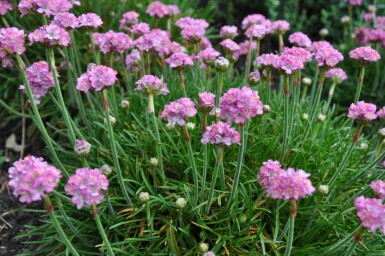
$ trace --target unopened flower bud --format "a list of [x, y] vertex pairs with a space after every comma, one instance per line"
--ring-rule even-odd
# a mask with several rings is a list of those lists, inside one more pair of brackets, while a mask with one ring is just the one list
[[166, 124], [166, 128], [167, 130], [171, 130], [175, 127], [169, 123]]
[[212, 118], [220, 118], [220, 112], [221, 112], [220, 108], [216, 107], [215, 106], [209, 114]]
[[374, 5], [368, 5], [368, 11], [372, 13], [375, 13], [377, 11], [377, 7]]
[[[116, 121], [116, 118], [110, 115], [110, 121], [112, 125], [115, 125]], [[107, 120], [108, 119], [104, 118], [104, 124], [107, 124]]]
[[150, 160], [150, 164], [153, 166], [157, 166], [159, 162], [157, 158], [151, 158]]
[[112, 170], [111, 167], [105, 164], [100, 168], [100, 169], [104, 175], [109, 176], [107, 175], [111, 174]]
[[188, 130], [194, 130], [195, 128], [195, 124], [191, 122], [187, 122], [185, 125]]
[[269, 105], [265, 105], [263, 106], [263, 110], [266, 114], [267, 113], [271, 112], [271, 109]]
[[320, 122], [324, 122], [326, 120], [326, 116], [321, 113], [317, 116], [317, 120]]
[[121, 107], [124, 108], [128, 108], [130, 106], [130, 102], [127, 100], [122, 100], [121, 103]]
[[150, 194], [147, 192], [142, 192], [138, 195], [140, 196], [138, 197], [141, 202], [143, 203], [147, 203], [150, 199]]
[[229, 68], [230, 64], [229, 60], [223, 57], [218, 57], [214, 64], [214, 65], [218, 72], [224, 72]]
[[341, 18], [341, 22], [342, 24], [346, 24], [350, 23], [350, 17], [346, 15]]
[[378, 132], [377, 134], [383, 139], [385, 138], [385, 128], [381, 128]]
[[74, 152], [78, 155], [84, 157], [88, 156], [90, 152], [91, 146], [92, 145], [85, 140], [76, 140], [76, 142], [74, 148]]
[[176, 205], [179, 209], [183, 209], [187, 204], [187, 202], [185, 198], [178, 198], [176, 201]]
[[201, 242], [199, 245], [199, 250], [201, 253], [205, 253], [208, 252], [209, 248], [209, 245], [206, 243]]
[[325, 37], [329, 35], [329, 30], [325, 28], [323, 28], [319, 31], [319, 35], [322, 37]]
[[260, 72], [257, 70], [255, 71], [250, 73], [248, 77], [248, 83], [250, 86], [254, 86], [258, 84], [261, 78]]
[[240, 220], [239, 218], [240, 223], [244, 224], [245, 223], [248, 221], [248, 217], [244, 214], [240, 216]]
[[328, 195], [329, 193], [329, 186], [325, 185], [320, 185], [318, 188], [318, 192], [322, 195]]
[[339, 47], [341, 51], [343, 51], [347, 49], [349, 47], [347, 45], [342, 43], [342, 45], [341, 43]]
[[303, 113], [305, 114], [302, 114], [301, 118], [306, 121], [307, 119], [308, 121], [309, 115], [307, 113]]
[[306, 86], [310, 86], [312, 84], [312, 80], [309, 78], [305, 77], [302, 79], [302, 83]]
[[359, 146], [360, 146], [361, 149], [367, 149], [368, 148], [368, 144], [364, 142], [361, 142]]

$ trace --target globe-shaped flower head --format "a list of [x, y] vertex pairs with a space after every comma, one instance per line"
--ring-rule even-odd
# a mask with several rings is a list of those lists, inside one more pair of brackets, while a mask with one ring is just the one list
[[92, 89], [96, 91], [100, 91], [104, 89], [105, 87], [109, 87], [111, 86], [116, 82], [117, 78], [117, 72], [114, 70], [108, 67], [100, 65], [97, 65], [90, 69], [85, 73], [80, 76], [77, 81], [77, 85], [76, 88], [80, 91], [87, 93], [90, 89]]
[[345, 71], [340, 68], [333, 68], [326, 72], [325, 76], [328, 78], [330, 78], [334, 83], [339, 84], [346, 80], [348, 78], [346, 73], [345, 72]]
[[138, 90], [145, 94], [150, 95], [161, 95], [159, 94], [167, 95], [169, 92], [167, 86], [162, 80], [155, 76], [151, 75], [146, 75], [136, 82], [137, 87], [133, 90]]
[[360, 196], [355, 199], [355, 207], [357, 210], [357, 215], [361, 221], [362, 226], [369, 229], [372, 233], [376, 233], [377, 230], [381, 230], [384, 235], [385, 233], [385, 205], [383, 205], [381, 199], [365, 198], [364, 196]]
[[201, 141], [204, 144], [211, 143], [209, 144], [214, 144], [220, 146], [229, 146], [232, 144], [236, 144], [240, 145], [240, 135], [234, 128], [230, 127], [230, 125], [226, 123], [219, 121], [219, 122], [207, 127], [207, 129], [202, 138]]
[[370, 103], [365, 103], [364, 101], [360, 101], [356, 104], [352, 103], [349, 108], [348, 115], [347, 115], [349, 118], [356, 119], [363, 122], [367, 122], [371, 120], [373, 120], [377, 118], [376, 110], [376, 106], [375, 105]]
[[258, 175], [258, 180], [261, 185], [262, 188], [266, 190], [270, 184], [270, 178], [273, 173], [277, 171], [281, 171], [282, 170], [281, 165], [278, 161], [268, 160], [267, 162], [263, 162], [263, 166], [260, 169]]
[[172, 54], [169, 58], [165, 60], [170, 66], [172, 69], [179, 70], [184, 70], [186, 66], [191, 66], [193, 65], [193, 61], [191, 57], [188, 55], [184, 53], [180, 52], [175, 52], [177, 53]]
[[215, 102], [215, 98], [216, 98], [215, 94], [208, 92], [198, 93], [199, 98], [199, 102], [198, 104], [199, 110], [205, 113], [209, 113], [214, 107]]
[[42, 45], [46, 47], [65, 46], [68, 46], [70, 42], [70, 34], [63, 28], [56, 25], [51, 24], [49, 25], [45, 25], [37, 29], [29, 34], [28, 37], [30, 41], [30, 45], [34, 44], [32, 43], [37, 43]]
[[381, 199], [385, 199], [385, 181], [379, 180], [378, 180], [371, 183], [370, 186], [378, 197]]
[[360, 66], [366, 66], [371, 63], [379, 61], [381, 58], [381, 57], [377, 51], [373, 49], [369, 46], [363, 46], [365, 47], [360, 47], [353, 50], [349, 53], [350, 58], [354, 59]]
[[186, 124], [186, 120], [196, 115], [197, 113], [194, 102], [193, 102], [188, 98], [182, 98], [178, 100], [173, 102], [172, 102], [167, 105], [165, 105], [165, 107], [163, 111], [160, 116], [161, 118], [165, 118], [168, 120], [168, 124], [170, 127], [174, 127], [176, 125], [180, 126], [184, 126]]

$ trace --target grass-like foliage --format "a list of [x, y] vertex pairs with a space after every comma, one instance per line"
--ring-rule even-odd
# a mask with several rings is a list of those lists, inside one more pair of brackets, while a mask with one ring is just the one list
[[[73, 2], [65, 0], [21, 1], [8, 5], [14, 9], [1, 17], [4, 27], [0, 29], [0, 57], [5, 68], [0, 73], [2, 80], [0, 104], [8, 111], [7, 121], [22, 120], [24, 129], [27, 120], [29, 134], [37, 129], [45, 144], [44, 156], [26, 149], [30, 156], [20, 158], [10, 169], [10, 187], [22, 203], [43, 200], [41, 226], [30, 226], [25, 236], [32, 237], [37, 249], [24, 255], [336, 255], [385, 255], [383, 234], [385, 227], [384, 182], [371, 183], [385, 178], [382, 162], [385, 156], [383, 145], [385, 134], [383, 130], [377, 133], [385, 117], [384, 109], [377, 111], [376, 105], [363, 102], [374, 86], [380, 95], [385, 85], [379, 71], [380, 41], [385, 42], [383, 18], [373, 15], [372, 22], [378, 21], [376, 35], [370, 22], [366, 36], [374, 34], [379, 37], [364, 42], [364, 49], [348, 35], [361, 25], [360, 5], [340, 4], [350, 12], [350, 23], [344, 23], [345, 34], [340, 30], [341, 42], [312, 42], [305, 34], [291, 33], [297, 31], [296, 24], [271, 21], [259, 14], [245, 17], [234, 41], [222, 37], [233, 37], [234, 27], [221, 30], [201, 18], [211, 21], [212, 5], [199, 9], [196, 1], [176, 1], [180, 11], [169, 0], [163, 3], [144, 1], [86, 1], [72, 10], [73, 16], [59, 15]], [[352, 104], [348, 111], [345, 105], [336, 104], [334, 91]], [[139, 17], [134, 14], [119, 23], [124, 13], [135, 11]], [[344, 71], [335, 68], [343, 63], [348, 71], [348, 81]], [[278, 41], [278, 46], [265, 46], [264, 41]], [[146, 21], [141, 27], [133, 24]], [[16, 109], [21, 101], [22, 112]], [[212, 40], [212, 49], [206, 36]]]

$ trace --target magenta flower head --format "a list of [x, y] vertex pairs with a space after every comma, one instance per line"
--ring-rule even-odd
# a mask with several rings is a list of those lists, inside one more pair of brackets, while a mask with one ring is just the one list
[[217, 145], [222, 147], [223, 146], [231, 146], [231, 144], [236, 144], [240, 145], [240, 135], [234, 128], [230, 127], [230, 125], [226, 123], [219, 121], [219, 122], [207, 127], [207, 129], [204, 133], [202, 138], [201, 141], [204, 145], [208, 143]]
[[325, 48], [320, 48], [317, 52], [315, 56], [315, 59], [319, 68], [329, 69], [335, 66], [341, 61], [344, 59], [343, 55], [337, 50], [331, 47], [323, 47]]
[[368, 229], [373, 233], [376, 233], [377, 230], [381, 230], [384, 235], [385, 233], [385, 207], [382, 203], [382, 199], [365, 198], [364, 196], [360, 196], [355, 199], [355, 207], [357, 210], [357, 215], [361, 221], [362, 226]]
[[79, 22], [77, 17], [73, 14], [68, 12], [63, 12], [65, 13], [60, 13], [55, 15], [54, 18], [51, 23], [52, 25], [56, 25], [60, 27], [68, 30], [77, 28], [79, 26]]
[[208, 113], [214, 108], [215, 100], [216, 97], [215, 94], [208, 92], [198, 93], [199, 98], [198, 107], [200, 111], [204, 113]]
[[258, 175], [258, 180], [260, 183], [261, 187], [265, 190], [269, 187], [270, 183], [270, 178], [272, 174], [273, 173], [277, 171], [283, 171], [281, 167], [281, 165], [278, 161], [268, 160], [267, 162], [263, 162], [263, 166], [260, 169]]
[[65, 187], [65, 190], [67, 194], [72, 196], [71, 202], [77, 206], [77, 209], [81, 209], [85, 205], [90, 206], [96, 204], [100, 204], [104, 197], [102, 190], [107, 190], [109, 183], [105, 175], [104, 176], [99, 168], [91, 169], [87, 168], [81, 168], [76, 170], [76, 174], [72, 175], [69, 179]]
[[169, 15], [171, 16], [175, 15], [180, 14], [180, 10], [178, 6], [176, 5], [168, 5], [169, 11]]
[[265, 23], [267, 19], [266, 18], [264, 15], [260, 14], [253, 14], [246, 16], [242, 21], [241, 27], [244, 31], [252, 25], [257, 24], [261, 24]]
[[131, 71], [136, 72], [140, 70], [141, 68], [141, 58], [140, 53], [137, 49], [133, 49], [130, 54], [127, 55], [125, 59], [126, 69]]
[[326, 77], [331, 79], [334, 83], [339, 84], [346, 80], [348, 77], [344, 70], [340, 68], [333, 68], [329, 70], [328, 70], [325, 75]]
[[145, 94], [150, 95], [158, 95], [162, 94], [163, 95], [167, 95], [169, 92], [167, 86], [162, 80], [155, 76], [151, 75], [146, 75], [136, 82], [137, 87], [133, 90], [138, 90]]
[[[26, 69], [26, 73], [29, 84], [31, 88], [34, 99], [36, 104], [40, 104], [42, 98], [47, 94], [49, 89], [55, 87], [53, 76], [52, 72], [49, 70], [49, 66], [47, 62], [43, 61], [39, 61], [34, 63]], [[25, 85], [21, 85], [20, 88], [21, 90], [25, 91]]]
[[346, 0], [344, 1], [352, 5], [361, 5], [363, 1], [364, 0]]
[[229, 123], [235, 122], [236, 123], [242, 125], [249, 119], [257, 115], [263, 115], [263, 104], [260, 99], [257, 91], [252, 91], [249, 87], [245, 86], [240, 89], [238, 88], [231, 88], [220, 98], [219, 103], [219, 107], [221, 110], [221, 117]]
[[25, 52], [26, 49], [24, 45], [25, 42], [24, 39], [26, 35], [23, 30], [20, 30], [16, 28], [12, 27], [10, 28], [1, 28], [0, 31], [0, 59], [4, 58], [7, 54], [8, 53], [14, 54], [21, 55]]
[[373, 120], [377, 118], [376, 109], [376, 105], [369, 103], [365, 103], [364, 101], [360, 101], [356, 104], [352, 103], [349, 108], [348, 115], [346, 116], [353, 119], [357, 119], [361, 121], [368, 121]]
[[119, 22], [120, 26], [120, 29], [124, 29], [127, 30], [132, 26], [138, 23], [138, 19], [139, 15], [137, 12], [133, 11], [129, 11], [129, 12], [124, 13], [122, 19], [121, 18]]
[[276, 59], [276, 61], [272, 63], [274, 68], [278, 70], [281, 74], [286, 75], [290, 75], [296, 71], [303, 69], [304, 69], [304, 63], [299, 57], [284, 53]]
[[105, 54], [112, 52], [112, 53], [116, 53], [123, 54], [125, 50], [129, 49], [130, 48], [134, 45], [133, 40], [129, 36], [124, 33], [120, 32], [117, 33], [111, 30], [105, 33], [94, 33], [93, 36], [96, 45], [98, 45], [101, 51]]
[[20, 203], [30, 203], [34, 201], [39, 201], [45, 198], [45, 194], [53, 191], [58, 184], [59, 181], [62, 176], [60, 170], [44, 161], [43, 158], [39, 158], [32, 156], [28, 156], [23, 159], [16, 161], [13, 166], [9, 168], [9, 178], [10, 176], [9, 186], [13, 192], [14, 195], [19, 198]]
[[292, 34], [291, 34], [288, 39], [290, 43], [294, 44], [296, 46], [306, 48], [310, 47], [312, 42], [311, 41], [309, 37], [305, 34], [301, 32], [296, 32]]
[[170, 10], [169, 7], [161, 2], [157, 1], [153, 1], [155, 2], [150, 3], [147, 8], [146, 13], [153, 17], [162, 18], [169, 15], [170, 14]]
[[284, 20], [277, 20], [279, 21], [274, 21], [272, 24], [272, 33], [278, 35], [282, 35], [287, 31], [290, 29], [290, 23]]
[[226, 53], [228, 54], [232, 54], [240, 50], [240, 46], [232, 40], [230, 39], [224, 39], [220, 44], [223, 48]]
[[288, 54], [294, 56], [298, 58], [304, 63], [310, 62], [312, 60], [312, 56], [311, 52], [306, 49], [299, 47], [295, 47], [296, 46], [289, 48], [290, 47], [285, 47], [283, 52], [284, 54]]
[[144, 22], [140, 22], [140, 23], [132, 25], [131, 29], [129, 30], [134, 34], [140, 36], [141, 36], [150, 32], [150, 28], [149, 24]]
[[309, 51], [315, 54], [319, 49], [323, 48], [330, 47], [332, 48], [333, 46], [327, 41], [322, 40], [320, 41], [316, 41], [312, 42], [311, 46], [309, 47], [308, 48]]
[[182, 29], [181, 33], [182, 37], [188, 41], [188, 42], [193, 44], [197, 43], [201, 41], [202, 37], [204, 37], [206, 32], [205, 29], [200, 26], [194, 25], [195, 26], [190, 25], [192, 26], [186, 26]]
[[383, 200], [385, 199], [385, 181], [379, 180], [378, 180], [371, 183], [370, 186], [378, 197], [379, 198]]
[[238, 34], [238, 28], [235, 26], [231, 26], [225, 25], [227, 26], [222, 26], [220, 30], [220, 34], [219, 34], [221, 38], [228, 39], [234, 39]]
[[87, 93], [90, 89], [92, 89], [96, 91], [100, 91], [104, 89], [106, 87], [110, 87], [116, 82], [117, 78], [117, 72], [111, 68], [105, 66], [99, 65], [95, 66], [79, 77], [77, 81], [77, 85], [76, 88], [80, 91]]
[[311, 182], [308, 178], [311, 175], [301, 170], [297, 170], [297, 172], [294, 168], [290, 168], [286, 171], [284, 170], [280, 170], [272, 172], [269, 178], [269, 184], [266, 190], [267, 196], [270, 196], [275, 199], [284, 199], [289, 200], [291, 199], [298, 200], [308, 195], [312, 195], [315, 190]]
[[263, 39], [268, 33], [269, 31], [265, 25], [259, 24], [254, 24], [250, 26], [249, 26], [245, 32], [246, 37], [249, 38], [253, 38], [259, 40]]
[[276, 63], [279, 58], [279, 56], [275, 54], [269, 53], [271, 54], [262, 54], [258, 57], [256, 58], [256, 62], [257, 62], [259, 66], [261, 66], [266, 69], [271, 69], [274, 67], [274, 63]]
[[1, 0], [0, 3], [0, 16], [3, 16], [10, 11], [12, 11], [13, 8], [11, 3], [10, 3], [6, 0]]
[[93, 30], [96, 28], [100, 27], [103, 23], [102, 19], [97, 14], [93, 13], [85, 13], [87, 14], [83, 14], [78, 17], [79, 27], [83, 28], [87, 30]]
[[204, 64], [211, 66], [213, 66], [217, 57], [221, 54], [220, 53], [212, 48], [207, 48], [199, 52], [198, 56], [197, 54], [197, 59], [201, 60]]
[[46, 47], [65, 46], [68, 46], [70, 42], [70, 34], [64, 29], [56, 25], [46, 25], [41, 27], [37, 29], [33, 32], [28, 35], [28, 37], [30, 41], [30, 45], [34, 44], [32, 43], [37, 43], [42, 45]]
[[195, 103], [188, 98], [182, 98], [178, 100], [173, 102], [172, 102], [167, 105], [165, 105], [165, 107], [163, 111], [160, 116], [160, 118], [167, 118], [169, 127], [173, 127], [176, 125], [180, 126], [184, 126], [186, 124], [186, 120], [189, 118], [194, 117], [197, 113], [197, 111], [195, 107]]
[[178, 19], [175, 23], [176, 26], [182, 29], [188, 26], [198, 26], [203, 28], [206, 29], [209, 27], [209, 23], [203, 19], [199, 19], [188, 17], [185, 17]]
[[160, 46], [160, 43], [159, 36], [156, 35], [152, 33], [148, 33], [141, 36], [135, 40], [135, 44], [137, 48], [141, 51], [144, 51], [149, 52], [150, 50]]
[[360, 66], [365, 66], [371, 63], [372, 62], [376, 62], [381, 59], [381, 57], [377, 51], [373, 49], [369, 46], [363, 46], [365, 47], [360, 47], [350, 51], [349, 56], [356, 61], [357, 61]]
[[171, 68], [177, 70], [182, 71], [184, 70], [186, 66], [191, 66], [194, 64], [192, 58], [188, 55], [182, 52], [177, 52], [173, 54], [170, 57], [164, 61], [169, 64]]
[[18, 6], [19, 9], [21, 13], [21, 17], [22, 17], [29, 14], [42, 14], [48, 17], [58, 14], [58, 13], [67, 12], [73, 7], [73, 5], [72, 1], [68, 0], [21, 0]]

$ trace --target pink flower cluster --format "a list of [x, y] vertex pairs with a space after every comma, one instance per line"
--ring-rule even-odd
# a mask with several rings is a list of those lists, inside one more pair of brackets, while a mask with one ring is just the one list
[[258, 65], [263, 67], [267, 69], [270, 69], [274, 67], [274, 63], [276, 63], [279, 57], [279, 56], [275, 54], [270, 53], [268, 54], [262, 54], [258, 57], [256, 59], [256, 63], [257, 61]]
[[136, 82], [137, 87], [133, 90], [138, 90], [145, 94], [150, 95], [158, 95], [162, 94], [163, 95], [167, 95], [169, 92], [167, 86], [162, 80], [155, 76], [151, 75], [146, 75]]
[[153, 1], [155, 2], [150, 3], [147, 8], [146, 13], [154, 17], [161, 18], [172, 15], [176, 15], [176, 14], [180, 13], [180, 12], [179, 8], [175, 5], [166, 5], [158, 1]]
[[124, 13], [122, 19], [121, 18], [119, 22], [120, 26], [120, 29], [125, 29], [127, 30], [132, 26], [138, 23], [138, 19], [139, 15], [137, 12], [133, 11], [129, 11], [129, 12]]
[[101, 51], [105, 54], [112, 52], [113, 53], [117, 53], [121, 54], [126, 50], [132, 47], [134, 43], [133, 44], [133, 40], [129, 36], [124, 33], [120, 32], [115, 32], [111, 30], [105, 33], [94, 33], [93, 36], [96, 45], [98, 45]]
[[333, 79], [331, 80], [337, 84], [339, 84], [346, 80], [348, 77], [344, 70], [340, 68], [334, 68], [329, 70], [328, 70], [325, 75], [328, 78]]
[[377, 51], [373, 49], [369, 46], [363, 46], [365, 47], [360, 47], [353, 50], [349, 53], [350, 58], [354, 59], [355, 60], [361, 65], [365, 65], [370, 63], [371, 62], [375, 62], [381, 59], [381, 57]]
[[297, 56], [292, 55], [290, 54], [286, 54], [284, 53], [275, 60], [272, 64], [275, 69], [276, 69], [281, 73], [288, 75], [292, 74], [294, 72], [299, 70], [304, 69], [304, 62]]
[[72, 1], [68, 0], [21, 0], [18, 6], [19, 9], [21, 13], [21, 17], [22, 17], [29, 14], [42, 14], [47, 16], [48, 18], [49, 16], [59, 14], [57, 13], [68, 12], [73, 6], [73, 5]]
[[274, 34], [281, 35], [283, 34], [290, 29], [290, 23], [284, 20], [277, 20], [272, 23], [272, 33]]
[[385, 16], [378, 16], [376, 19], [376, 24], [375, 24], [377, 28], [384, 30], [385, 30]]
[[355, 119], [370, 120], [368, 121], [373, 120], [377, 118], [376, 110], [376, 106], [375, 105], [370, 103], [365, 103], [364, 101], [360, 101], [356, 104], [352, 103], [349, 108], [348, 115], [346, 115], [350, 118]]
[[64, 29], [56, 25], [50, 24], [52, 25], [45, 25], [37, 29], [29, 34], [28, 37], [30, 41], [30, 46], [34, 43], [42, 44], [43, 45], [48, 47], [63, 46], [68, 46], [70, 42], [70, 36], [68, 32]]
[[263, 166], [260, 169], [258, 175], [258, 180], [261, 185], [261, 187], [265, 190], [269, 187], [270, 183], [270, 178], [274, 172], [282, 170], [281, 165], [278, 161], [268, 160], [267, 162], [263, 162]]
[[79, 21], [77, 17], [73, 14], [68, 12], [63, 12], [65, 13], [60, 13], [55, 15], [53, 20], [52, 20], [51, 24], [56, 25], [65, 29], [74, 29], [78, 27], [79, 27]]
[[231, 144], [236, 144], [240, 145], [240, 134], [233, 128], [228, 124], [220, 121], [219, 122], [207, 127], [207, 129], [202, 138], [201, 141], [204, 144], [211, 143], [209, 144], [214, 144], [220, 146], [231, 146]]
[[94, 89], [96, 91], [100, 91], [104, 89], [105, 87], [109, 87], [111, 86], [116, 82], [117, 78], [117, 72], [111, 68], [101, 65], [99, 65], [92, 68], [85, 73], [80, 76], [77, 80], [77, 84], [76, 88], [80, 91], [87, 93], [90, 89]]
[[179, 19], [175, 22], [175, 26], [180, 27], [178, 28], [182, 29], [189, 26], [196, 26], [201, 27], [205, 29], [209, 27], [209, 24], [203, 19], [199, 19], [188, 17], [184, 17]]
[[363, 1], [364, 0], [346, 0], [344, 1], [352, 5], [361, 5]]
[[198, 56], [197, 54], [197, 59], [201, 60], [204, 64], [212, 66], [214, 63], [216, 59], [220, 54], [219, 52], [212, 48], [207, 48], [199, 52]]
[[245, 32], [246, 37], [249, 38], [253, 38], [259, 40], [263, 39], [269, 32], [269, 28], [262, 24], [254, 24], [250, 26], [249, 26]]
[[188, 118], [194, 117], [197, 113], [194, 102], [192, 101], [188, 98], [182, 98], [178, 100], [170, 103], [166, 105], [163, 111], [160, 116], [162, 118], [167, 118], [169, 126], [173, 127], [176, 125], [180, 126], [184, 126]]
[[370, 186], [379, 198], [383, 200], [385, 199], [385, 181], [379, 180], [378, 180], [371, 183]]
[[[293, 199], [298, 200], [308, 195], [312, 195], [315, 190], [311, 182], [308, 178], [311, 175], [307, 173], [300, 169], [296, 171], [294, 168], [288, 168], [287, 170], [279, 169], [278, 168], [279, 165], [275, 162], [271, 163], [270, 161], [268, 172], [270, 176], [265, 178], [268, 180], [262, 185], [267, 187], [265, 189], [267, 195], [275, 199], [284, 199], [288, 200]], [[261, 179], [263, 180], [263, 175], [261, 175]]]
[[261, 25], [270, 23], [270, 22], [264, 15], [260, 14], [253, 14], [246, 16], [242, 21], [241, 28], [244, 30], [246, 30], [251, 26], [255, 24]]
[[377, 116], [380, 118], [385, 119], [385, 107], [381, 108], [377, 113]]
[[132, 25], [131, 29], [129, 30], [134, 34], [140, 36], [141, 36], [150, 32], [150, 28], [149, 24], [144, 22], [142, 22]]
[[18, 197], [20, 202], [25, 203], [30, 203], [34, 201], [39, 201], [45, 198], [45, 194], [53, 191], [57, 185], [61, 177], [61, 172], [60, 170], [44, 161], [43, 158], [39, 158], [32, 156], [28, 156], [23, 159], [16, 161], [13, 166], [9, 168], [9, 178], [10, 176], [9, 187], [13, 190], [13, 194]]
[[0, 16], [4, 16], [7, 12], [12, 11], [13, 8], [11, 3], [10, 3], [6, 0], [1, 0], [0, 3]]
[[211, 111], [213, 109], [215, 102], [215, 98], [216, 98], [215, 94], [208, 92], [198, 93], [199, 99], [198, 106], [201, 111], [206, 113]]
[[189, 43], [193, 43], [194, 44], [200, 42], [202, 37], [204, 37], [204, 36], [206, 32], [204, 28], [200, 26], [194, 25], [192, 25], [183, 27], [181, 33], [182, 37], [188, 41]]
[[378, 28], [374, 29], [372, 28], [362, 27], [360, 28], [359, 28], [354, 31], [355, 37], [355, 38], [360, 44], [373, 43], [381, 43], [384, 48], [385, 44], [385, 33], [384, 29]]
[[333, 46], [327, 41], [322, 40], [320, 41], [316, 41], [312, 42], [311, 46], [309, 47], [308, 48], [309, 51], [313, 53], [315, 53], [319, 50], [323, 48], [328, 48], [328, 47], [332, 48]]
[[312, 42], [311, 41], [309, 37], [305, 34], [301, 32], [296, 32], [292, 34], [291, 34], [288, 39], [290, 43], [294, 44], [296, 46], [306, 48], [310, 47]]
[[319, 49], [318, 49], [315, 56], [315, 59], [317, 63], [318, 67], [322, 67], [328, 69], [335, 66], [341, 61], [344, 59], [343, 55], [337, 50], [332, 47], [323, 47]]
[[227, 26], [222, 26], [220, 30], [220, 37], [225, 39], [229, 38], [230, 39], [234, 39], [238, 34], [238, 28], [236, 26], [232, 26], [226, 25]]
[[131, 71], [136, 72], [140, 70], [141, 68], [141, 58], [140, 53], [137, 49], [133, 49], [130, 54], [127, 55], [125, 59], [126, 69]]
[[225, 52], [231, 54], [232, 54], [240, 50], [240, 46], [235, 42], [231, 39], [225, 39], [219, 44], [223, 47]]
[[284, 54], [286, 54], [294, 56], [298, 58], [304, 63], [310, 62], [312, 59], [312, 53], [306, 49], [305, 48], [297, 47], [293, 46], [295, 47], [288, 48], [290, 47], [285, 47], [283, 53]]
[[71, 202], [77, 206], [77, 209], [81, 209], [85, 205], [90, 206], [94, 204], [100, 204], [104, 197], [102, 190], [107, 190], [109, 183], [105, 175], [103, 175], [99, 169], [80, 168], [76, 170], [76, 174], [72, 175], [69, 179], [65, 187], [65, 190], [67, 194], [72, 196]]
[[182, 52], [177, 52], [173, 54], [169, 57], [169, 58], [165, 60], [170, 66], [172, 69], [182, 70], [187, 66], [191, 66], [194, 64], [192, 58], [188, 55]]
[[[47, 94], [49, 89], [55, 87], [53, 76], [52, 72], [49, 70], [49, 66], [47, 62], [43, 61], [39, 61], [34, 63], [26, 69], [26, 73], [29, 84], [31, 88], [34, 99], [36, 104], [40, 104], [41, 99]], [[21, 90], [25, 91], [25, 85], [21, 85], [20, 88]]]
[[24, 39], [26, 36], [23, 31], [13, 27], [9, 28], [0, 28], [0, 59], [2, 62], [2, 66], [5, 67], [9, 66], [13, 66], [12, 60], [8, 54], [8, 53], [20, 55], [24, 53], [26, 49], [24, 45]]
[[357, 210], [357, 215], [361, 221], [363, 227], [368, 228], [372, 233], [376, 233], [377, 230], [381, 230], [384, 235], [385, 233], [385, 205], [383, 205], [381, 199], [365, 198], [364, 196], [360, 196], [355, 199], [355, 207]]
[[260, 99], [257, 91], [252, 91], [249, 87], [245, 86], [240, 89], [238, 88], [231, 88], [221, 97], [219, 101], [219, 105], [221, 117], [229, 123], [235, 122], [235, 123], [243, 125], [247, 120], [257, 115], [263, 115], [263, 104]]
[[93, 13], [87, 13], [83, 14], [78, 17], [79, 27], [84, 28], [87, 30], [91, 30], [101, 26], [103, 23], [102, 19], [97, 14]]

